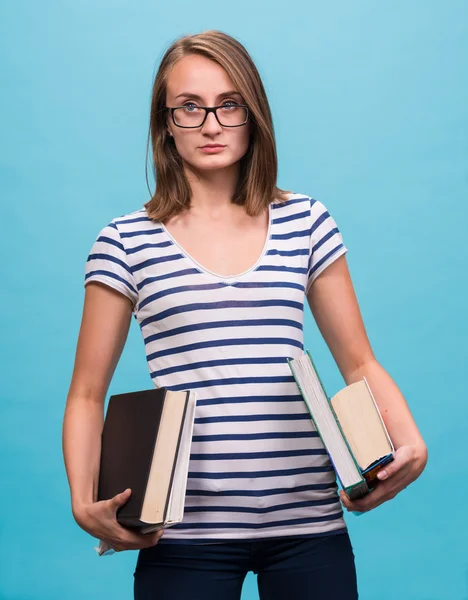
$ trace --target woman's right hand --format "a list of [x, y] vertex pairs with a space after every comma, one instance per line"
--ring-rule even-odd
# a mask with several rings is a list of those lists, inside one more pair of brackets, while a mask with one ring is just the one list
[[122, 526], [118, 522], [116, 516], [117, 510], [127, 502], [131, 494], [131, 490], [128, 489], [108, 500], [100, 501], [91, 504], [83, 505], [73, 511], [74, 518], [79, 526], [91, 535], [109, 544], [115, 551], [132, 550], [136, 550], [149, 547], [156, 545], [163, 534], [163, 528], [154, 532], [143, 534]]

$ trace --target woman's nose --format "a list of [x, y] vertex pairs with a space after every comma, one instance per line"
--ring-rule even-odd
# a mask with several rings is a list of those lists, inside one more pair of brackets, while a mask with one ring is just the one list
[[207, 133], [220, 131], [223, 129], [222, 128], [217, 119], [215, 114], [213, 112], [209, 112], [211, 113], [208, 113], [205, 121], [203, 125], [202, 130]]

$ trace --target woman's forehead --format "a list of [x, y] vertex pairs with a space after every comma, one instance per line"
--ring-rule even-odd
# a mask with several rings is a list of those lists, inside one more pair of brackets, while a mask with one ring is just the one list
[[236, 88], [224, 68], [215, 62], [202, 56], [193, 55], [185, 57], [178, 61], [171, 70], [167, 79], [167, 94], [175, 99], [182, 94], [211, 98], [234, 92]]

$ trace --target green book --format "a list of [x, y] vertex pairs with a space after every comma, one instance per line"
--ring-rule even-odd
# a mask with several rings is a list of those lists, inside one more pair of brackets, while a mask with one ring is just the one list
[[288, 359], [289, 366], [308, 409], [316, 429], [330, 458], [342, 487], [351, 500], [363, 497], [373, 489], [377, 481], [376, 475], [384, 466], [393, 460], [394, 448], [369, 385], [365, 377], [343, 388], [330, 399], [327, 395], [308, 349], [300, 358]]

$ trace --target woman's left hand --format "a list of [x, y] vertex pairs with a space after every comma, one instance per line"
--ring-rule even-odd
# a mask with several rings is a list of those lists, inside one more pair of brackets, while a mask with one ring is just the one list
[[359, 500], [351, 501], [343, 490], [340, 491], [340, 498], [344, 506], [348, 511], [359, 512], [366, 512], [393, 498], [404, 489], [418, 477], [424, 468], [427, 460], [427, 451], [425, 447], [421, 448], [407, 445], [398, 448], [394, 453], [394, 460], [383, 468], [378, 474], [379, 481], [373, 491]]

